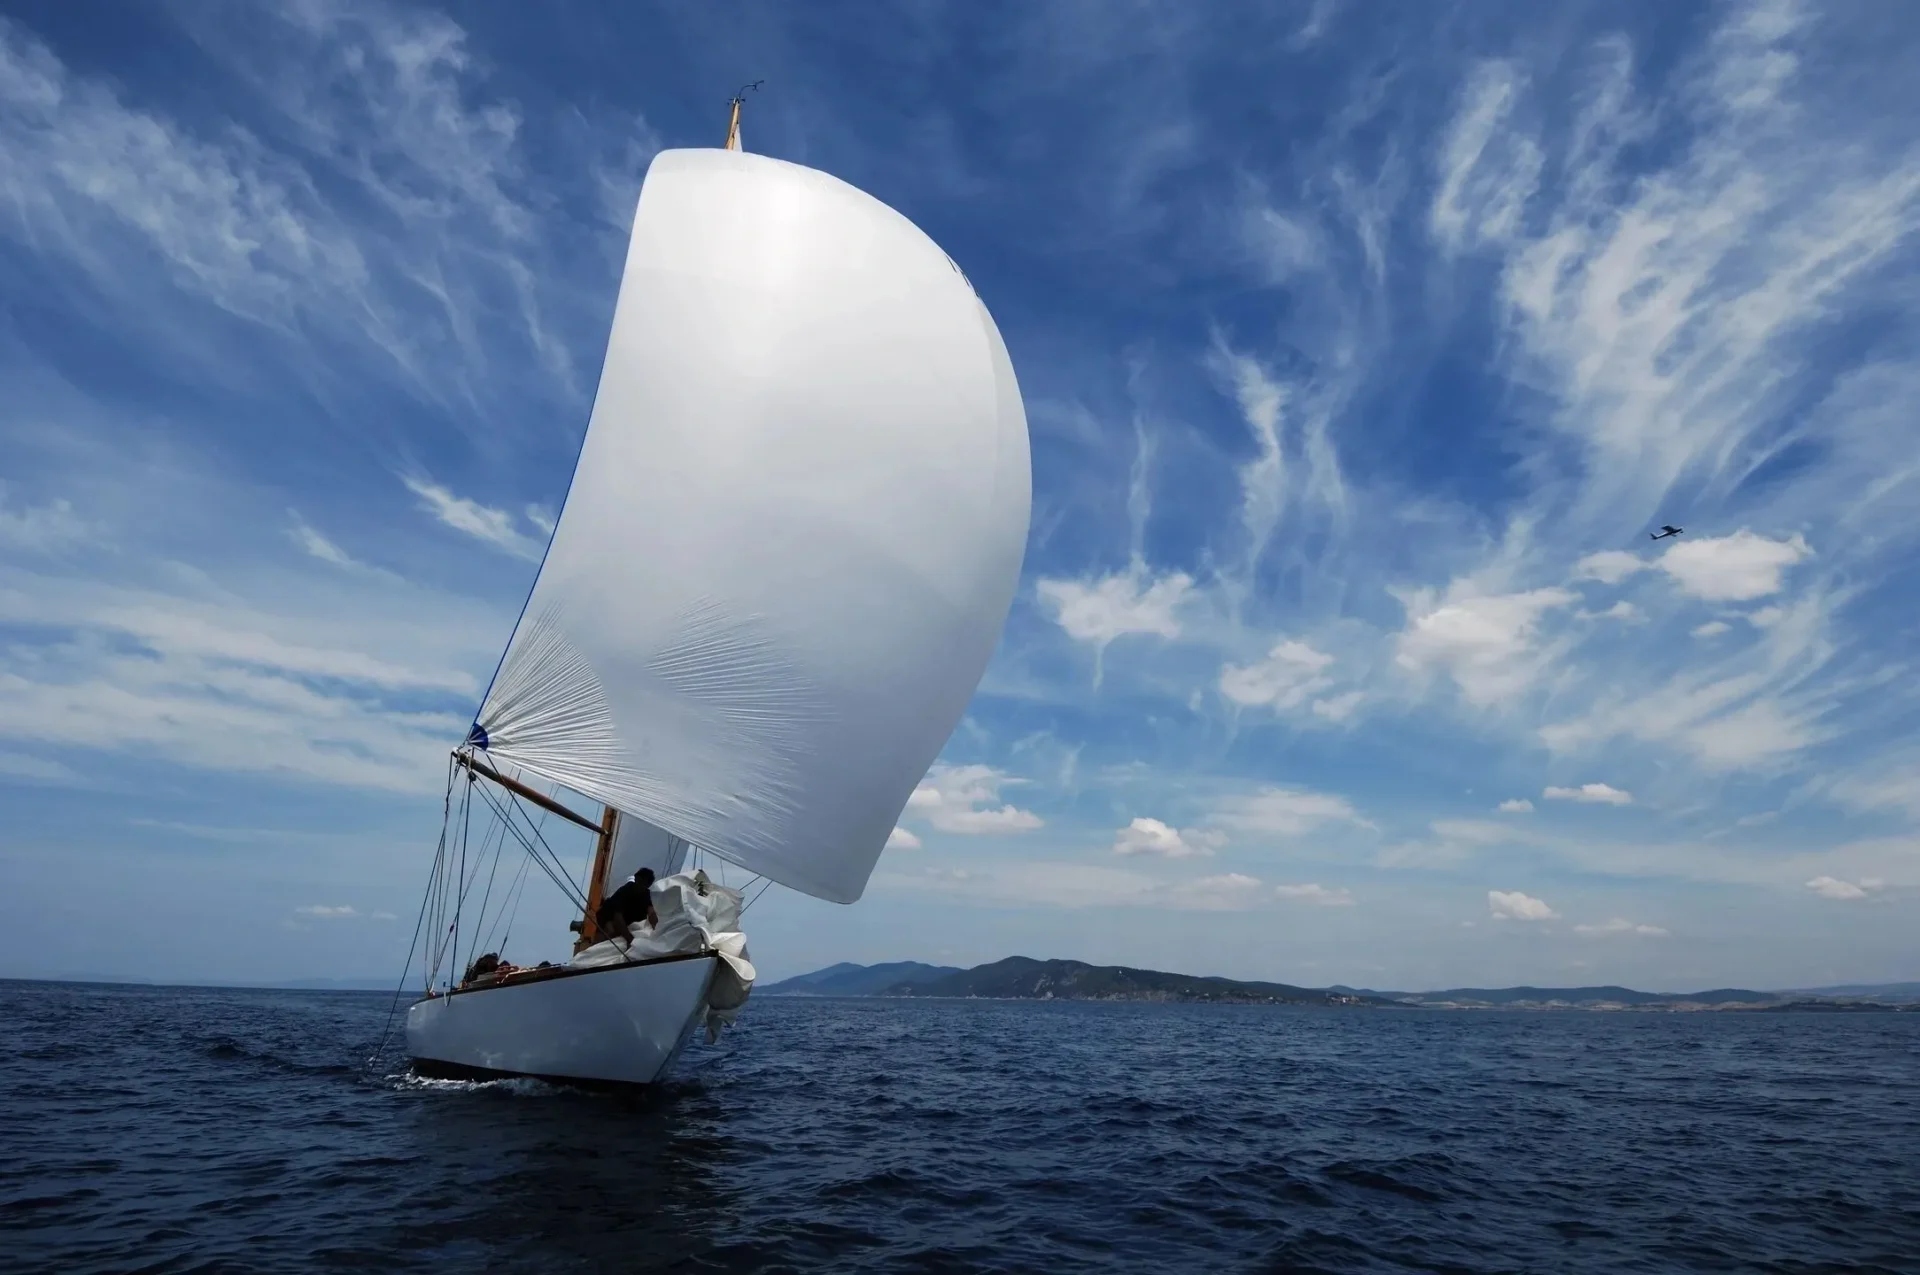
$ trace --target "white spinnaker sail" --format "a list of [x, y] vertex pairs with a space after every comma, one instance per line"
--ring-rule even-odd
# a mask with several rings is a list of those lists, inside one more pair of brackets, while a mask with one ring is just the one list
[[834, 177], [767, 157], [720, 150], [672, 150], [657, 155], [643, 184], [596, 402], [570, 491], [536, 584], [478, 720], [492, 755], [632, 814], [778, 882], [833, 902], [857, 900], [911, 791], [947, 741], [996, 646], [1018, 579], [1030, 514], [1030, 455], [1023, 404], [1000, 333], [956, 266], [907, 218]]

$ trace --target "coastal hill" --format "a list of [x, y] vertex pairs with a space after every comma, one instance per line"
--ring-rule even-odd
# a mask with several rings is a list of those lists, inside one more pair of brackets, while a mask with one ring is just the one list
[[1388, 1008], [1395, 1003], [1370, 994], [1178, 974], [1118, 966], [1097, 966], [1071, 960], [1038, 960], [1018, 956], [933, 979], [899, 984], [879, 991], [878, 995], [1006, 999], [1123, 1000], [1138, 1001], [1340, 1005], [1369, 1004]]
[[844, 962], [758, 990], [763, 994], [845, 996], [863, 996], [885, 993], [896, 987], [921, 984], [962, 972], [957, 967], [932, 965], [910, 960], [865, 966]]
[[1112, 1000], [1265, 1004], [1394, 1006], [1395, 1002], [1371, 994], [1177, 974], [1117, 966], [1095, 966], [1080, 961], [1034, 959], [1016, 956], [965, 971], [907, 962], [867, 967], [843, 964], [759, 989], [761, 995], [871, 996], [1059, 1000]]
[[1725, 988], [1688, 993], [1652, 993], [1616, 986], [1561, 988], [1516, 987], [1500, 989], [1462, 988], [1416, 993], [1335, 987], [1314, 989], [1288, 985], [1016, 956], [964, 970], [909, 961], [870, 966], [844, 963], [757, 989], [760, 995], [1124, 1001], [1345, 1006], [1384, 1008], [1655, 1010], [1920, 1009], [1911, 984], [1867, 985], [1819, 991], [1770, 992]]

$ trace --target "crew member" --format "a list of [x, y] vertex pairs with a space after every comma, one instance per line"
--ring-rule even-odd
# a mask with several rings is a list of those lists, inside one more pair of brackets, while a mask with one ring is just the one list
[[603, 901], [596, 915], [596, 927], [601, 937], [630, 937], [630, 926], [644, 921], [651, 927], [657, 924], [657, 915], [649, 895], [656, 876], [651, 868], [641, 868], [634, 876]]

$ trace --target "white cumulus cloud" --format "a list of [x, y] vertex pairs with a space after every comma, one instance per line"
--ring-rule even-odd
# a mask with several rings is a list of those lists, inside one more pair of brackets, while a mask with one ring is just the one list
[[1578, 924], [1574, 926], [1575, 932], [1583, 935], [1599, 937], [1637, 935], [1653, 937], [1666, 936], [1669, 932], [1661, 927], [1633, 922], [1624, 918], [1616, 917], [1604, 922], [1588, 924]]
[[1122, 856], [1151, 855], [1172, 859], [1211, 855], [1225, 839], [1221, 834], [1210, 830], [1178, 829], [1154, 818], [1135, 817], [1128, 826], [1117, 831], [1113, 852]]
[[1616, 602], [1610, 607], [1602, 611], [1594, 612], [1583, 611], [1579, 615], [1584, 619], [1611, 619], [1626, 623], [1639, 623], [1645, 621], [1645, 615], [1635, 606], [1629, 602], [1622, 600]]
[[1699, 539], [1677, 543], [1662, 556], [1658, 564], [1687, 594], [1709, 601], [1746, 601], [1778, 593], [1783, 587], [1785, 570], [1813, 555], [1805, 540], [1797, 534], [1787, 540], [1773, 540], [1743, 529], [1725, 537]]
[[916, 850], [922, 848], [921, 839], [911, 831], [901, 827], [896, 826], [889, 835], [884, 847], [889, 850]]
[[1609, 585], [1614, 584], [1652, 565], [1638, 555], [1628, 552], [1616, 550], [1607, 550], [1588, 555], [1580, 560], [1575, 567], [1575, 578], [1596, 580]]
[[1351, 892], [1344, 888], [1328, 888], [1316, 883], [1282, 884], [1274, 887], [1274, 893], [1278, 898], [1301, 901], [1320, 906], [1351, 906], [1354, 902]]
[[1536, 632], [1544, 614], [1575, 601], [1576, 594], [1558, 587], [1508, 594], [1460, 594], [1450, 589], [1447, 599], [1437, 601], [1424, 591], [1406, 599], [1408, 623], [1398, 640], [1397, 664], [1414, 672], [1441, 671], [1451, 676], [1469, 702], [1483, 705], [1499, 702], [1526, 688], [1538, 674], [1540, 662], [1535, 649]]
[[359, 915], [356, 909], [347, 905], [332, 906], [315, 904], [298, 907], [294, 910], [301, 915], [323, 919], [337, 919], [353, 917]]
[[1552, 919], [1558, 916], [1545, 901], [1518, 891], [1489, 890], [1487, 895], [1490, 913], [1495, 920], [1535, 921]]
[[1884, 882], [1875, 878], [1861, 878], [1856, 883], [1826, 875], [1819, 875], [1805, 882], [1805, 887], [1824, 898], [1839, 901], [1854, 901], [1864, 899], [1884, 887]]
[[995, 768], [983, 765], [948, 766], [936, 765], [909, 798], [906, 811], [925, 820], [938, 831], [972, 835], [1000, 834], [1026, 831], [1043, 826], [1041, 817], [1000, 800], [1000, 786], [1021, 783]]
[[1523, 798], [1515, 798], [1503, 801], [1495, 808], [1502, 813], [1523, 813], [1530, 812], [1535, 808], [1530, 800]]
[[1364, 693], [1356, 691], [1313, 701], [1311, 708], [1314, 715], [1335, 723], [1344, 722], [1350, 717], [1364, 699]]
[[1630, 805], [1633, 800], [1631, 794], [1607, 784], [1594, 782], [1574, 787], [1547, 787], [1542, 795], [1550, 800], [1562, 800], [1588, 804]]
[[1180, 571], [1154, 579], [1143, 571], [1135, 570], [1090, 580], [1042, 579], [1036, 585], [1037, 596], [1052, 610], [1055, 620], [1072, 639], [1103, 646], [1122, 636], [1138, 634], [1175, 638], [1181, 634], [1180, 609], [1192, 593], [1193, 579]]

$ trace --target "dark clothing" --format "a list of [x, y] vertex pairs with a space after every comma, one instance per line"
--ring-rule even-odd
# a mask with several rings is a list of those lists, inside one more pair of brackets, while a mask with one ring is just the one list
[[625, 938], [627, 927], [647, 920], [651, 906], [649, 897], [654, 874], [644, 871], [621, 886], [604, 900], [596, 916], [596, 924], [603, 937], [614, 935]]

